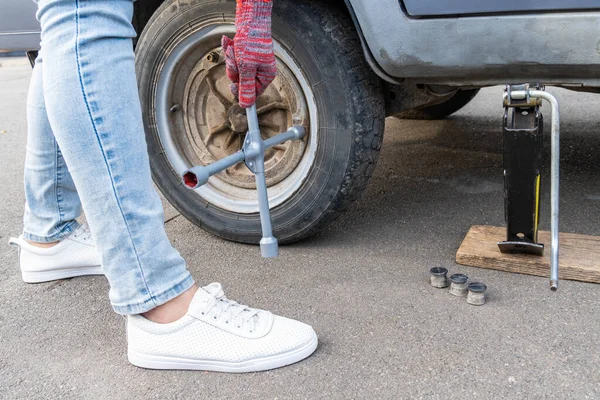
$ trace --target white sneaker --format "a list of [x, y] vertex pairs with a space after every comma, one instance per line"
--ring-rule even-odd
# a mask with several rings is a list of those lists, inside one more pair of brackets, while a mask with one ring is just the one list
[[40, 248], [32, 245], [25, 240], [22, 235], [17, 238], [10, 238], [9, 244], [19, 246], [19, 258], [23, 281], [30, 283], [38, 283], [86, 275], [103, 275], [100, 258], [96, 250], [95, 244], [86, 225], [82, 225], [53, 247], [47, 248]]
[[269, 312], [251, 308], [226, 299], [219, 283], [213, 283], [198, 290], [193, 299], [186, 315], [173, 323], [163, 324], [155, 323], [139, 315], [128, 316], [127, 324], [128, 346], [128, 359], [134, 365], [145, 368], [199, 370], [226, 372], [253, 372], [277, 368], [297, 362], [311, 355], [317, 347], [318, 342], [316, 333], [310, 326], [297, 321], [274, 315]]

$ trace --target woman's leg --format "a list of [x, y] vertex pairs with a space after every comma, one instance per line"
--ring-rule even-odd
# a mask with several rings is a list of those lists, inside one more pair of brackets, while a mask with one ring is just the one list
[[43, 92], [43, 50], [37, 58], [31, 79], [27, 105], [28, 133], [24, 180], [26, 198], [23, 235], [18, 238], [10, 238], [9, 243], [20, 247], [19, 262], [23, 280], [29, 283], [37, 283], [85, 275], [102, 275], [101, 263], [95, 246], [86, 227], [80, 227], [76, 219], [81, 213], [81, 203], [73, 181], [54, 136], [47, 116]]
[[56, 242], [67, 236], [77, 228], [78, 224], [76, 220], [81, 214], [81, 203], [74, 184], [53, 134], [46, 111], [43, 93], [43, 79], [42, 75], [43, 53], [40, 51], [34, 67], [29, 89], [27, 104], [27, 118], [28, 126], [24, 180], [26, 201], [24, 219], [24, 230], [23, 237], [28, 241], [40, 243], [49, 243]]
[[39, 0], [38, 16], [42, 27], [42, 42], [44, 47], [43, 76], [43, 92], [50, 125], [81, 199], [86, 216], [102, 257], [104, 271], [110, 283], [110, 298], [115, 311], [122, 314], [140, 314], [172, 300], [193, 286], [193, 281], [181, 256], [170, 244], [164, 229], [162, 204], [152, 185], [135, 75], [132, 42], [135, 32], [131, 24], [133, 8], [132, 0]]

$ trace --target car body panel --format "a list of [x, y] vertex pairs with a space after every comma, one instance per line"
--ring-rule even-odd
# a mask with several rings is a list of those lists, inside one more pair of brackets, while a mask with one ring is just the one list
[[[363, 43], [366, 56], [375, 71], [386, 80], [396, 82], [400, 79], [410, 79], [418, 82], [460, 86], [483, 86], [509, 82], [540, 81], [547, 84], [570, 84], [600, 88], [600, 11], [539, 13], [507, 15], [483, 15], [458, 17], [414, 18], [408, 15], [399, 0], [378, 0], [376, 7], [371, 0], [345, 0], [353, 16]], [[3, 12], [0, 16], [0, 50], [35, 50], [39, 48], [39, 24], [35, 18], [36, 3], [28, 0], [3, 0]], [[494, 7], [517, 7], [515, 1], [497, 0], [480, 1], [472, 0], [449, 0], [445, 2], [434, 0], [418, 0], [422, 4], [419, 12], [426, 13], [443, 12], [434, 5], [443, 3], [448, 11], [452, 7]], [[569, 3], [569, 7], [581, 7], [598, 0], [575, 0]], [[547, 7], [560, 7], [561, 0], [545, 0]], [[525, 0], [522, 4], [542, 4], [540, 0]], [[417, 0], [404, 0], [411, 6], [417, 5]]]
[[577, 10], [587, 10], [600, 9], [600, 4], [598, 0], [491, 0], [446, 0], [442, 1], [436, 0], [403, 0], [404, 5], [408, 15], [415, 17], [422, 17], [475, 14], [504, 13], [552, 11]]
[[0, 25], [0, 50], [35, 50], [39, 48], [40, 38], [40, 26], [35, 15], [38, 5], [31, 0], [1, 0]]
[[459, 18], [455, 17], [428, 19], [415, 19], [407, 16], [398, 0], [378, 0], [376, 8], [369, 0], [348, 0], [355, 15], [367, 48], [376, 66], [391, 78], [410, 78], [423, 83], [434, 83], [465, 86], [481, 86], [513, 82], [541, 81], [547, 84], [572, 84], [599, 87], [600, 81], [600, 12], [589, 11], [585, 12], [522, 14], [506, 16], [475, 16]]

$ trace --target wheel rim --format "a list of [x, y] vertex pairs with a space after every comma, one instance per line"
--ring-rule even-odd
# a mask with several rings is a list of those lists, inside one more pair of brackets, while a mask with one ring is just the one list
[[[233, 97], [228, 88], [229, 82], [225, 74], [224, 59], [220, 47], [220, 40], [223, 35], [233, 36], [235, 26], [221, 22], [208, 25], [176, 39], [158, 73], [155, 109], [158, 135], [164, 148], [165, 154], [175, 172], [180, 175], [193, 165], [205, 165], [240, 149], [247, 126], [243, 109], [233, 104]], [[275, 207], [290, 199], [300, 188], [310, 172], [317, 151], [316, 106], [311, 88], [296, 62], [283, 46], [274, 39], [274, 45], [278, 68], [277, 78], [257, 101], [261, 131], [265, 139], [283, 131], [293, 125], [303, 125], [309, 134], [301, 141], [288, 142], [265, 153], [265, 165], [270, 207]], [[242, 163], [212, 177], [208, 183], [195, 191], [197, 195], [218, 208], [242, 214], [258, 213], [258, 204], [253, 175]]]

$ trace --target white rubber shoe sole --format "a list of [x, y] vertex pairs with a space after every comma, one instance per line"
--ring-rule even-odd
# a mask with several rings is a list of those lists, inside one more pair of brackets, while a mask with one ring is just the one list
[[25, 283], [40, 283], [82, 276], [97, 275], [104, 275], [101, 266], [94, 266], [90, 267], [81, 267], [65, 269], [44, 271], [22, 271], [22, 278]]
[[263, 371], [283, 367], [300, 361], [311, 355], [316, 349], [318, 345], [318, 339], [316, 333], [313, 339], [304, 346], [289, 352], [268, 357], [260, 358], [238, 363], [220, 361], [188, 359], [164, 356], [148, 355], [136, 352], [132, 350], [128, 350], [128, 358], [131, 364], [140, 367], [150, 369], [173, 370], [197, 370], [232, 373], [243, 373]]

